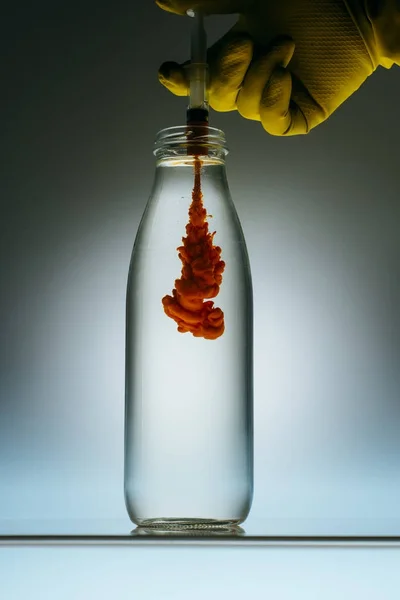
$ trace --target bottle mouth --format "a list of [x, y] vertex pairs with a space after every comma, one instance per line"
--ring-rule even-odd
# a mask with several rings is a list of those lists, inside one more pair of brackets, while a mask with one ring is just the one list
[[166, 154], [171, 155], [177, 155], [181, 156], [187, 152], [187, 150], [195, 144], [197, 148], [203, 148], [205, 154], [217, 156], [221, 158], [225, 157], [228, 153], [225, 135], [222, 130], [207, 126], [201, 125], [186, 125], [170, 127], [159, 131], [155, 139], [153, 152], [156, 157], [161, 157]]

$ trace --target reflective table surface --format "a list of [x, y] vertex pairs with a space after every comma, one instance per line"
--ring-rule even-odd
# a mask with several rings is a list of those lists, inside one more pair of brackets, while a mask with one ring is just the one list
[[271, 546], [365, 546], [391, 546], [400, 547], [400, 520], [380, 518], [368, 520], [364, 519], [254, 519], [250, 517], [240, 527], [232, 528], [179, 530], [175, 529], [146, 529], [137, 527], [127, 519], [97, 520], [93, 519], [37, 520], [38, 521], [0, 519], [0, 545], [124, 545], [130, 546], [145, 545], [209, 545], [218, 546], [233, 545], [254, 546], [258, 545]]

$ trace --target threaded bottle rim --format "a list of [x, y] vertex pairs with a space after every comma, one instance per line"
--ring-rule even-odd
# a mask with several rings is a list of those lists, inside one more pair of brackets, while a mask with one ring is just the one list
[[164, 154], [181, 155], [187, 152], [188, 147], [195, 145], [202, 148], [207, 149], [207, 153], [224, 158], [228, 152], [225, 135], [223, 131], [216, 128], [200, 125], [185, 125], [166, 128], [158, 132], [155, 140], [153, 153], [157, 158], [161, 158]]

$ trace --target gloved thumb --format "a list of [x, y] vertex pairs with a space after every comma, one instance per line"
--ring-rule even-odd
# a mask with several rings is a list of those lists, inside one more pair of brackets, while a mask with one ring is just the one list
[[156, 4], [162, 9], [176, 14], [185, 15], [187, 10], [191, 9], [195, 11], [200, 11], [203, 15], [222, 14], [230, 14], [245, 13], [251, 6], [254, 2], [254, 0], [156, 0]]

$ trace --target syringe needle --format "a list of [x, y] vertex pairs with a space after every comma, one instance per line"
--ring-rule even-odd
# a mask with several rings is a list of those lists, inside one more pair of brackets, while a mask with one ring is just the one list
[[204, 24], [204, 18], [202, 14], [188, 9], [187, 14], [192, 17], [191, 46], [191, 61], [188, 66], [189, 90], [189, 104], [187, 114], [187, 122], [207, 123], [209, 110], [207, 93], [208, 81], [207, 48], [207, 39]]

